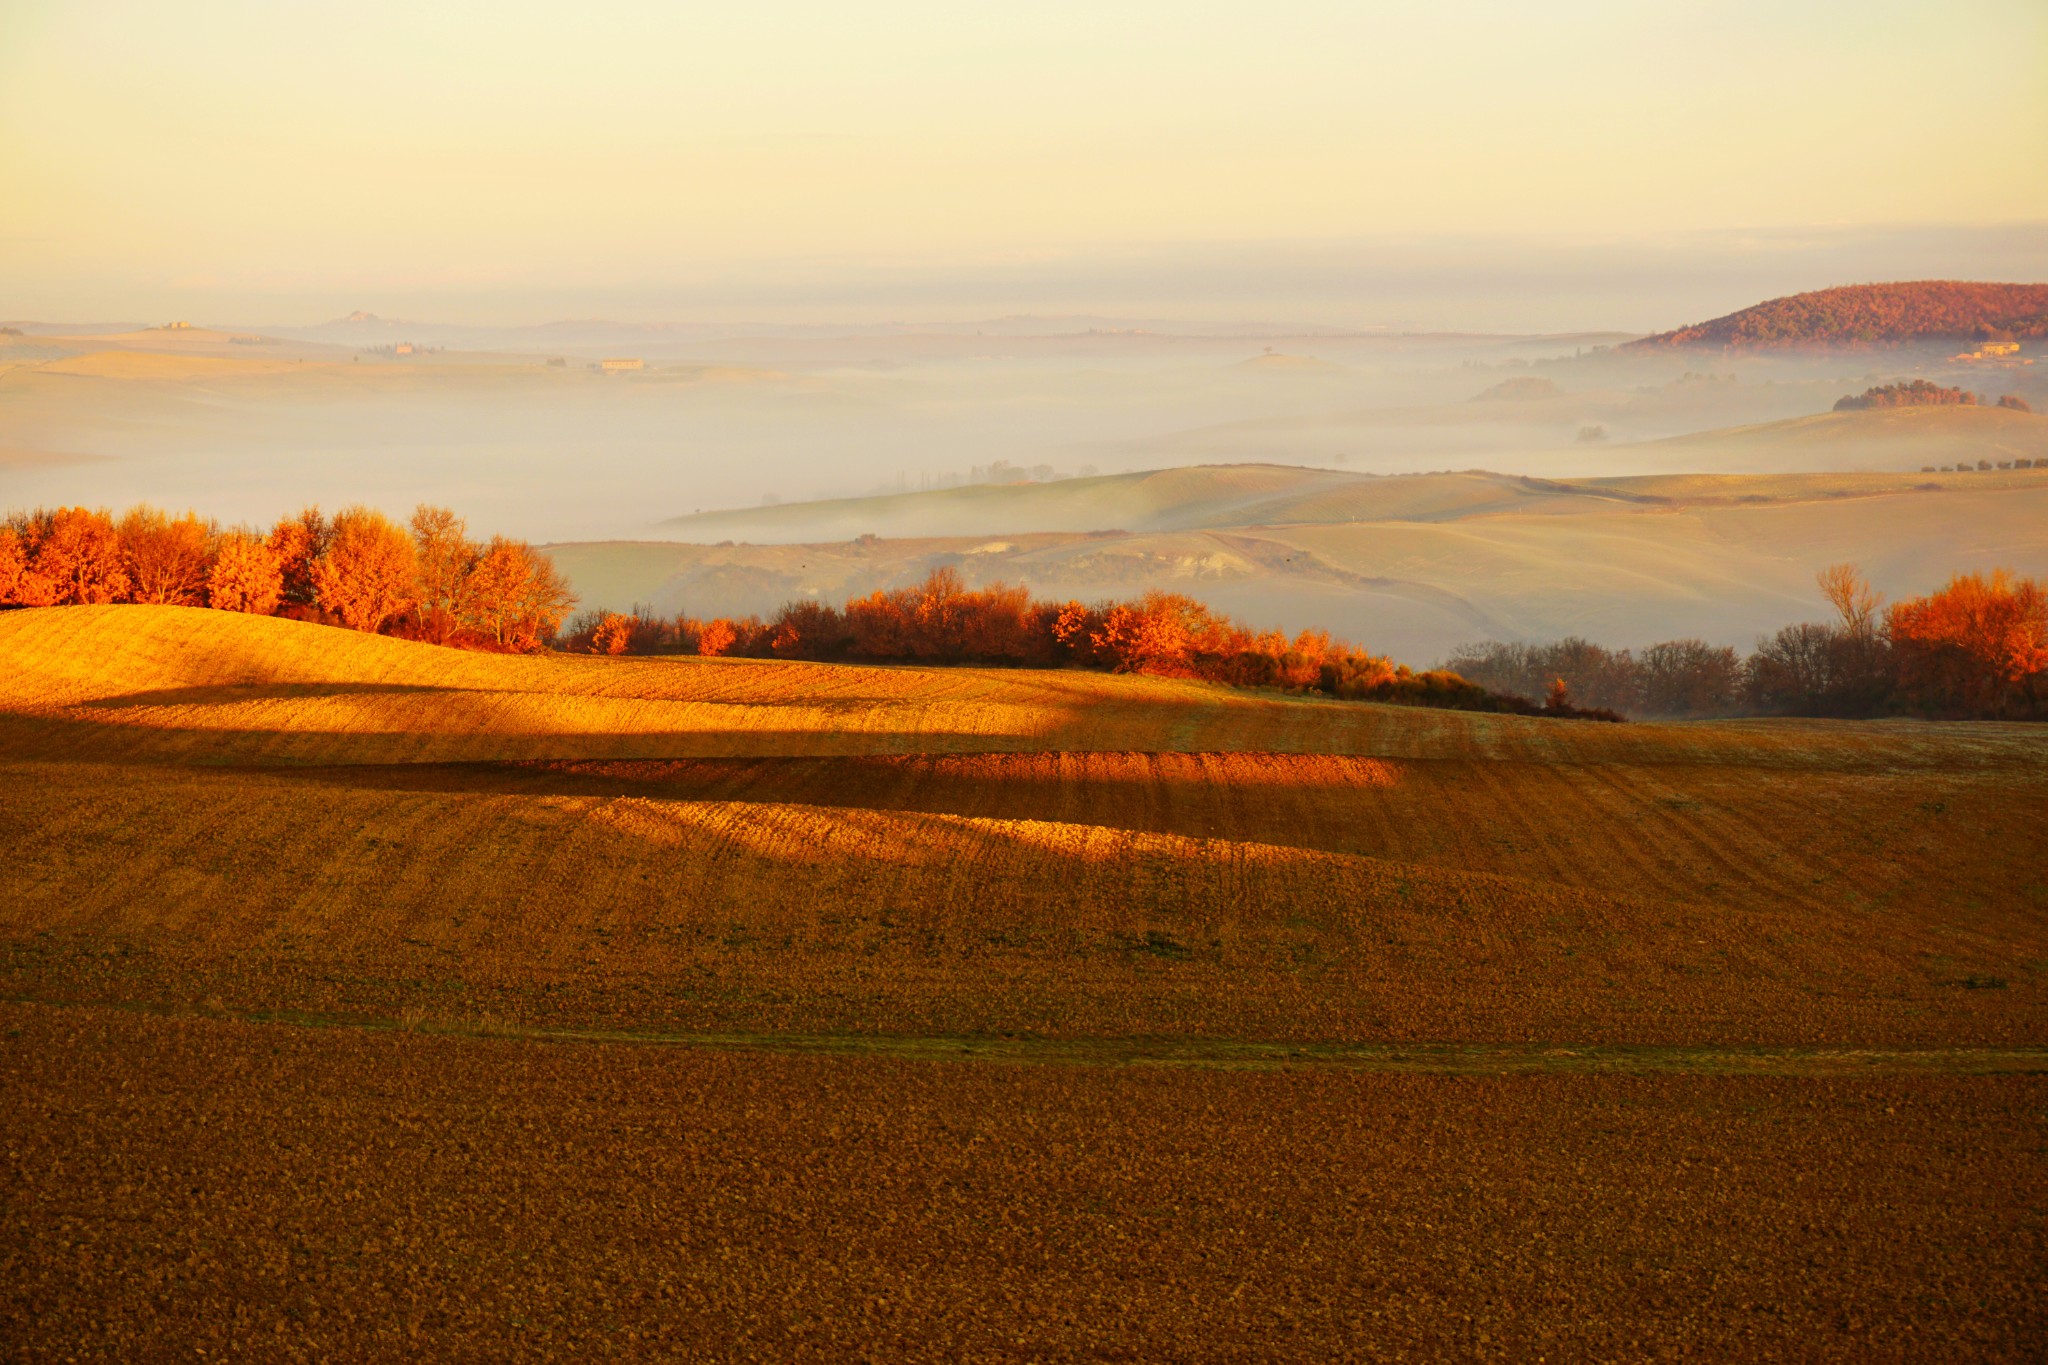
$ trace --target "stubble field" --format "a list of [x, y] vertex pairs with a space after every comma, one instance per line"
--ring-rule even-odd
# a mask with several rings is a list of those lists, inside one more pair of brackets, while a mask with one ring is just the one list
[[2020, 1357], [2042, 1327], [2048, 945], [2048, 736], [2021, 727], [1787, 723], [1615, 727], [1299, 701], [1130, 677], [707, 661], [491, 658], [228, 614], [120, 606], [0, 614], [0, 967], [8, 1125], [1, 1335], [34, 1356], [225, 1347], [286, 1355], [388, 1352], [410, 1333], [451, 1334], [485, 1354], [841, 1355], [856, 1342], [925, 1357], [1640, 1356], [1667, 1344], [1724, 1356]]

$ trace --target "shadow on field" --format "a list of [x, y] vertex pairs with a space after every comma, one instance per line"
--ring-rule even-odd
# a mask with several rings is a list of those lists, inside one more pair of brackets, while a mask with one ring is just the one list
[[[1185, 836], [1226, 838], [1355, 855], [1384, 856], [1392, 843], [1386, 799], [1411, 767], [1366, 757], [1310, 755], [1071, 752], [820, 756], [650, 760], [569, 760], [334, 767], [305, 770], [300, 779], [368, 790], [483, 793], [753, 804], [788, 804], [998, 820], [1027, 820]], [[1432, 772], [1429, 787], [1460, 779]], [[1421, 813], [1413, 800], [1401, 803], [1411, 815]]]
[[331, 696], [429, 694], [449, 690], [423, 684], [328, 682], [305, 683], [256, 683], [213, 685], [147, 690], [78, 703], [78, 709], [97, 712], [154, 707], [216, 706], [252, 701], [312, 699]]

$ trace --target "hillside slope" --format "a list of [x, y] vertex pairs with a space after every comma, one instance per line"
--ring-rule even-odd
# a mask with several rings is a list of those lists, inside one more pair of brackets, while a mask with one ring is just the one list
[[1923, 281], [1838, 287], [1773, 299], [1706, 322], [1687, 326], [1628, 343], [1632, 349], [1695, 347], [1725, 349], [1857, 349], [1939, 339], [1968, 339], [1980, 328], [1999, 329], [2020, 338], [2048, 338], [2048, 284]]
[[1774, 466], [1803, 472], [1822, 464], [1852, 459], [1867, 467], [1897, 466], [1907, 470], [1927, 465], [2048, 459], [2048, 417], [1982, 405], [1906, 407], [1829, 412], [1790, 420], [1671, 438], [1650, 444], [1649, 453], [1661, 463], [1683, 461], [1714, 470], [1744, 464], [1759, 470]]
[[1267, 503], [1353, 486], [1359, 477], [1332, 471], [1272, 465], [1216, 465], [1021, 484], [989, 484], [923, 492], [813, 502], [682, 516], [661, 524], [678, 538], [700, 543], [727, 539], [760, 543], [795, 543], [848, 539], [867, 533], [884, 536], [1015, 534], [1050, 531], [1161, 530], [1247, 523]]
[[[1531, 480], [1481, 472], [1382, 478], [1319, 470], [1178, 470], [1184, 501], [1167, 502], [1164, 474], [1103, 485], [1084, 508], [1100, 525], [1070, 532], [937, 533], [867, 542], [846, 538], [791, 544], [584, 543], [549, 547], [588, 607], [700, 615], [771, 613], [791, 599], [843, 600], [952, 566], [972, 583], [1022, 582], [1043, 597], [1093, 600], [1159, 588], [1191, 594], [1263, 627], [1325, 628], [1418, 666], [1472, 639], [1585, 635], [1619, 647], [1690, 635], [1748, 648], [1757, 636], [1819, 611], [1812, 575], [1829, 562], [1856, 561], [1892, 596], [1925, 592], [1954, 572], [1997, 567], [2048, 574], [2048, 468], [1925, 475], [1921, 466], [2019, 458], [2048, 462], [2048, 418], [1983, 408], [1829, 414], [1638, 447], [1645, 474], [1623, 478]], [[979, 493], [974, 517], [988, 525], [1032, 514], [1003, 508], [1042, 506], [1063, 484]], [[939, 527], [961, 506], [948, 491], [897, 499], [904, 527]], [[802, 504], [748, 525], [756, 537], [826, 530]], [[1258, 482], [1254, 497], [1211, 497], [1224, 474]], [[1853, 474], [1811, 472], [1864, 461], [1890, 471]], [[1745, 475], [1696, 474], [1700, 468], [1748, 468]], [[1143, 489], [1145, 500], [1121, 503], [1116, 492]]]
[[1610, 726], [1267, 699], [1182, 684], [1064, 674], [475, 656], [315, 627], [178, 608], [59, 608], [0, 617], [0, 820], [14, 837], [0, 880], [0, 991], [13, 998], [302, 1012], [358, 1018], [490, 1016], [533, 1027], [669, 1032], [1362, 1042], [1373, 1040], [1992, 1045], [2037, 1039], [2048, 1005], [2037, 849], [2048, 839], [2048, 740], [2026, 727], [1822, 724]]

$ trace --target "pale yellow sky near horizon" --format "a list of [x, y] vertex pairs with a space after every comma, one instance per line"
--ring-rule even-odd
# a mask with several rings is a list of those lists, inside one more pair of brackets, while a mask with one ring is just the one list
[[503, 301], [709, 282], [800, 268], [818, 274], [1016, 267], [1073, 253], [1398, 234], [1488, 233], [1624, 238], [1750, 226], [2036, 223], [2048, 208], [2048, 7], [2037, 0], [1951, 0], [1947, 3], [1480, 3], [927, 3], [706, 5], [129, 3], [78, 5], [0, 0], [0, 316], [103, 314], [175, 300], [264, 301], [314, 314], [340, 299], [415, 294]]

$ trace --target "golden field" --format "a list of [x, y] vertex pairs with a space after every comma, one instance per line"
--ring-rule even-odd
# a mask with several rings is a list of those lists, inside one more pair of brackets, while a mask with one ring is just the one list
[[487, 1014], [528, 1025], [669, 1032], [904, 1033], [1257, 1040], [2006, 1046], [2039, 1040], [2048, 991], [2048, 875], [2030, 853], [2048, 844], [2043, 735], [2023, 727], [1797, 723], [1619, 727], [1285, 699], [1137, 677], [706, 660], [486, 656], [230, 613], [113, 606], [18, 612], [1, 619], [7, 820], [20, 850], [8, 871], [10, 971], [21, 981], [75, 978], [99, 1000], [131, 990], [364, 1016]]
[[19, 1099], [0, 1196], [0, 1336], [134, 1356], [188, 1344], [283, 1357], [391, 1352], [417, 1332], [493, 1354], [832, 1357], [865, 1340], [911, 1358], [1634, 1356], [1649, 1341], [1689, 1340], [1710, 1354], [2020, 1358], [2041, 1325], [2047, 1106], [2037, 1077], [2048, 1057], [2048, 732], [2022, 726], [1799, 722], [1616, 726], [1303, 700], [1134, 676], [717, 660], [489, 656], [232, 613], [119, 605], [0, 613], [0, 1084]]

